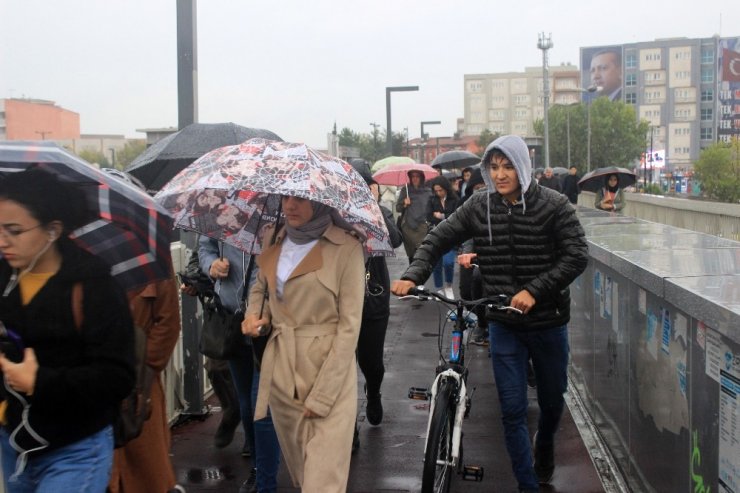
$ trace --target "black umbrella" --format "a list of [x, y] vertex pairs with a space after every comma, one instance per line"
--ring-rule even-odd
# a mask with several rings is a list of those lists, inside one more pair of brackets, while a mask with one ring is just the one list
[[222, 123], [212, 124], [194, 123], [173, 134], [166, 137], [157, 142], [147, 149], [124, 169], [142, 181], [149, 190], [159, 190], [179, 172], [194, 161], [211, 150], [229, 145], [236, 145], [252, 138], [261, 138], [282, 141], [280, 137], [268, 130], [244, 127], [233, 123]]
[[435, 157], [430, 166], [438, 166], [443, 169], [463, 168], [480, 163], [481, 159], [480, 157], [468, 151], [454, 150], [450, 151], [444, 152]]
[[605, 186], [605, 177], [613, 174], [617, 175], [619, 180], [619, 188], [624, 188], [635, 184], [637, 180], [636, 174], [628, 169], [615, 166], [608, 166], [610, 167], [598, 168], [584, 175], [578, 182], [578, 186], [581, 191], [585, 191], [596, 192], [600, 189]]

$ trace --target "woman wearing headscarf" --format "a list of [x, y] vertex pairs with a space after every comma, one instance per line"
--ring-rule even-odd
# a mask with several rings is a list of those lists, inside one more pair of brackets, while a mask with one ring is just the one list
[[262, 419], [269, 405], [282, 451], [294, 484], [305, 493], [344, 492], [347, 485], [357, 404], [357, 379], [355, 354], [360, 328], [365, 290], [363, 247], [352, 227], [342, 220], [334, 209], [306, 199], [284, 196], [281, 202], [287, 225], [277, 233], [275, 243], [265, 249], [257, 259], [259, 274], [251, 290], [242, 331], [252, 337], [270, 333], [262, 361], [255, 419]]
[[603, 187], [597, 191], [595, 201], [595, 207], [602, 210], [614, 212], [619, 212], [625, 207], [624, 194], [622, 190], [619, 186], [619, 179], [617, 174], [610, 174], [605, 177]]
[[428, 232], [428, 226], [426, 220], [426, 210], [429, 199], [432, 195], [430, 188], [426, 186], [423, 172], [412, 170], [407, 173], [409, 180], [408, 186], [402, 187], [396, 205], [396, 211], [401, 213], [400, 227], [403, 238], [404, 247], [410, 263], [413, 258], [415, 252]]
[[0, 318], [4, 337], [0, 364], [3, 380], [0, 392], [2, 403], [0, 441], [3, 474], [7, 492], [57, 492], [68, 491], [98, 493], [106, 490], [113, 460], [113, 423], [117, 416], [121, 400], [129, 394], [134, 384], [133, 324], [126, 295], [110, 273], [110, 267], [101, 259], [78, 246], [68, 235], [88, 221], [84, 195], [79, 189], [40, 169], [31, 169], [20, 173], [9, 173], [0, 183]]

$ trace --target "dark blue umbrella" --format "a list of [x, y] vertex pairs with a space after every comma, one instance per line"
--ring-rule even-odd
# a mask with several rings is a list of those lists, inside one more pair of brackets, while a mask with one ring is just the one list
[[170, 245], [173, 222], [168, 213], [143, 191], [101, 171], [92, 165], [51, 142], [0, 141], [0, 175], [24, 170], [31, 167], [37, 167], [56, 174], [60, 179], [74, 184], [85, 193], [90, 218], [88, 222], [73, 232], [71, 238], [84, 248], [106, 261], [111, 266], [111, 273], [125, 289], [132, 289], [155, 281], [169, 278], [172, 265]]
[[588, 173], [581, 178], [578, 183], [578, 187], [582, 191], [596, 192], [600, 189], [605, 186], [604, 181], [605, 177], [613, 174], [618, 176], [619, 182], [619, 188], [624, 188], [635, 184], [637, 177], [635, 173], [625, 168], [614, 166], [608, 166], [610, 167], [598, 168]]
[[163, 138], [148, 148], [126, 167], [125, 171], [131, 174], [143, 182], [147, 189], [158, 191], [178, 173], [190, 164], [208, 152], [218, 148], [230, 145], [236, 145], [252, 138], [261, 138], [282, 141], [280, 137], [268, 130], [244, 127], [233, 123], [218, 123], [214, 124], [194, 123], [173, 134]]

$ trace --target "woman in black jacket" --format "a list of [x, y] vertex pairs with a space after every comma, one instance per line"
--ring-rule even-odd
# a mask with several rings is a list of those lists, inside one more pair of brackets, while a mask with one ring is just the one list
[[8, 492], [49, 491], [102, 492], [107, 486], [113, 455], [112, 424], [117, 415], [120, 402], [132, 389], [134, 381], [133, 356], [133, 326], [125, 293], [111, 276], [109, 267], [104, 261], [80, 248], [67, 235], [86, 222], [84, 198], [78, 190], [38, 168], [10, 175], [0, 181], [0, 298], [3, 349], [0, 364], [3, 373], [1, 446], [3, 471]]
[[[437, 176], [429, 182], [433, 193], [429, 200], [427, 208], [427, 222], [431, 225], [431, 230], [452, 214], [457, 208], [459, 204], [459, 200], [448, 179], [442, 176]], [[454, 298], [454, 293], [452, 288], [457, 249], [456, 246], [445, 252], [442, 257], [435, 265], [433, 273], [435, 288], [440, 292], [449, 298]]]

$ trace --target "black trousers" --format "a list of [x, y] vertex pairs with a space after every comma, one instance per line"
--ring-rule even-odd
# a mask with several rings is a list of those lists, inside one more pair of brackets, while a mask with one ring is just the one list
[[367, 395], [373, 395], [379, 393], [385, 371], [384, 367], [383, 358], [384, 342], [389, 318], [389, 314], [378, 316], [374, 314], [373, 318], [363, 316], [359, 337], [357, 349], [357, 357], [359, 366], [365, 378], [367, 385]]

